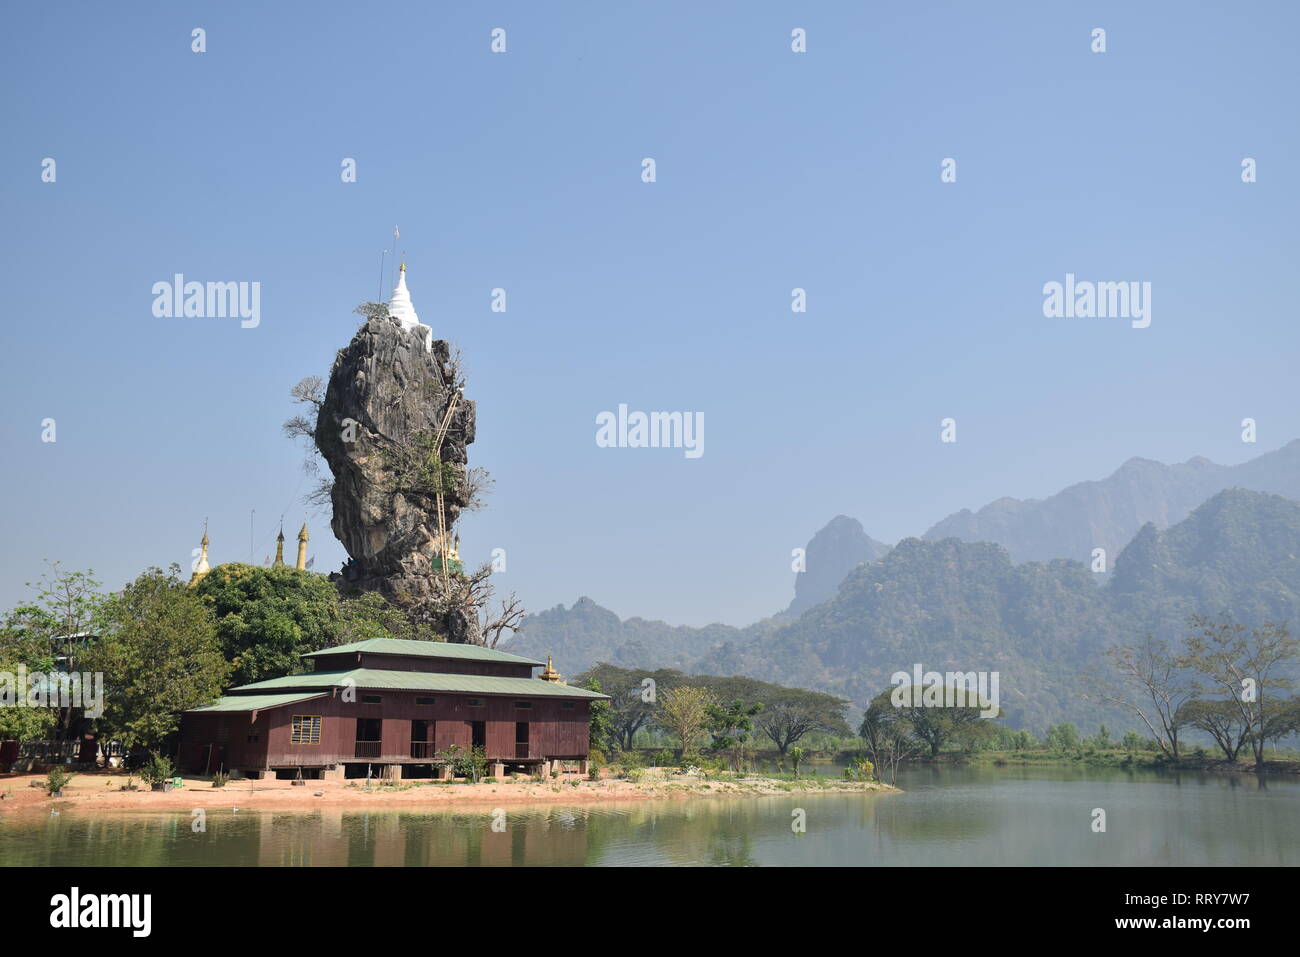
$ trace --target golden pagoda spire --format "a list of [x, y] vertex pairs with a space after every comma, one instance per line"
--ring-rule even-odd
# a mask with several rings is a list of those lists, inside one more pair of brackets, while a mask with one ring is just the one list
[[284, 567], [285, 563], [283, 554], [284, 544], [283, 526], [281, 521], [280, 530], [277, 539], [277, 546], [275, 558], [271, 567]]
[[207, 522], [205, 518], [205, 529], [200, 545], [200, 554], [193, 573], [189, 583], [189, 587], [195, 587], [209, 571], [208, 550], [209, 542]]
[[300, 570], [305, 570], [307, 557], [307, 543], [309, 538], [306, 521], [303, 525], [298, 535], [298, 549], [296, 563], [296, 568]]
[[562, 675], [553, 668], [552, 657], [548, 652], [548, 658], [546, 668], [542, 671], [538, 677], [544, 680], [552, 682], [557, 682]]

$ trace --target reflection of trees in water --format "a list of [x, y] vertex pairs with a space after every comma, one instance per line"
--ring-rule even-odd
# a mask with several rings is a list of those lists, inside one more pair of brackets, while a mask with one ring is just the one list
[[489, 807], [476, 812], [355, 812], [344, 815], [341, 827], [346, 835], [349, 865], [400, 866], [504, 866], [530, 864], [580, 865], [586, 862], [589, 841], [587, 832], [575, 815], [562, 809], [527, 812], [505, 807], [505, 831], [492, 831], [493, 813]]
[[[83, 816], [75, 814], [25, 821], [0, 820], [4, 864], [92, 866], [366, 866], [656, 864], [752, 865], [761, 862], [820, 864], [1150, 864], [1154, 865], [1295, 864], [1300, 846], [1293, 824], [1300, 782], [1281, 777], [1262, 782], [1255, 774], [1206, 774], [1102, 769], [1079, 788], [1075, 768], [1054, 776], [1044, 769], [955, 770], [935, 776], [940, 786], [929, 787], [929, 776], [909, 775], [911, 790], [895, 795], [848, 797], [826, 794], [760, 798], [726, 798], [525, 809], [506, 807], [506, 831], [491, 831], [491, 808], [468, 811], [365, 810], [324, 807], [302, 813], [208, 808], [206, 833], [193, 833], [188, 812]], [[809, 833], [797, 837], [790, 830], [792, 808], [806, 809]], [[1090, 809], [1107, 808], [1108, 834], [1090, 831]]]
[[[592, 849], [588, 856], [588, 863], [665, 863], [677, 865], [710, 864], [736, 866], [755, 866], [758, 862], [754, 852], [755, 840], [767, 832], [778, 834], [789, 829], [789, 817], [772, 813], [775, 806], [769, 802], [710, 800], [695, 802], [675, 802], [669, 805], [644, 804], [625, 806], [614, 809], [583, 809]], [[619, 848], [627, 848], [634, 852], [623, 859], [618, 855]]]
[[895, 842], [920, 843], [932, 842], [950, 843], [956, 841], [977, 839], [1003, 829], [1002, 810], [984, 805], [973, 805], [963, 802], [954, 802], [941, 813], [935, 814], [931, 808], [923, 809], [907, 802], [901, 794], [872, 804], [863, 811], [870, 816], [875, 832]]

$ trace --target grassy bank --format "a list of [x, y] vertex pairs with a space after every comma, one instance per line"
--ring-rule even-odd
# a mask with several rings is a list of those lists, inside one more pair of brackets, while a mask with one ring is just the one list
[[[1190, 754], [1175, 762], [1159, 751], [1141, 751], [1131, 752], [1121, 749], [1075, 752], [1058, 752], [1042, 750], [976, 752], [969, 754], [941, 754], [938, 759], [925, 758], [925, 762], [966, 764], [977, 766], [1069, 766], [1202, 771], [1232, 773], [1248, 773], [1256, 770], [1253, 760], [1228, 761], [1208, 755]], [[1300, 760], [1283, 756], [1266, 761], [1265, 768], [1268, 773], [1300, 773]]]

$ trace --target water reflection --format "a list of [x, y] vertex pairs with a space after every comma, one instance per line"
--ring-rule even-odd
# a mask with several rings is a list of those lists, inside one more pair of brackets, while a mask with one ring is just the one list
[[[490, 811], [365, 811], [326, 807], [303, 813], [208, 811], [206, 832], [194, 833], [189, 814], [120, 813], [93, 818], [67, 813], [54, 818], [0, 818], [0, 864], [280, 866], [726, 865], [967, 865], [971, 864], [1208, 865], [1300, 863], [1300, 830], [1294, 826], [1300, 806], [1300, 780], [1281, 778], [1262, 783], [1252, 775], [1163, 774], [1120, 769], [1012, 768], [918, 768], [899, 773], [904, 794], [796, 794], [764, 798], [716, 798], [596, 806], [507, 809], [504, 830], [494, 830]], [[1107, 810], [1107, 833], [1091, 832], [1091, 811], [1098, 806]], [[796, 812], [806, 819], [806, 834], [790, 828]]]

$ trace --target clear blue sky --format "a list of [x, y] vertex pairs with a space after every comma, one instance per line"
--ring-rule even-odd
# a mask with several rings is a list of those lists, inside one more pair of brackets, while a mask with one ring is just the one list
[[[463, 522], [465, 556], [476, 562], [504, 546], [510, 565], [498, 583], [537, 610], [588, 595], [625, 616], [743, 623], [785, 606], [791, 595], [790, 551], [840, 511], [888, 542], [1001, 496], [1044, 496], [1080, 479], [1103, 477], [1131, 456], [1240, 462], [1299, 436], [1295, 270], [1300, 169], [1296, 52], [1300, 6], [1289, 3], [523, 3], [7, 5], [0, 34], [0, 219], [6, 315], [0, 373], [1, 606], [19, 600], [47, 557], [96, 572], [116, 588], [150, 564], [188, 563], [207, 516], [214, 562], [249, 559], [249, 509], [256, 509], [255, 560], [269, 552], [280, 513], [291, 533], [303, 522], [301, 452], [279, 434], [295, 380], [327, 369], [358, 324], [351, 307], [377, 294], [379, 256], [398, 223], [420, 319], [463, 347], [480, 430], [470, 457], [498, 482], [487, 510]], [[1043, 318], [1041, 286], [1070, 271], [1085, 279], [1151, 281], [1153, 324]], [[151, 285], [179, 271], [189, 279], [262, 282], [262, 323], [153, 317]], [[704, 412], [705, 454], [595, 447], [595, 415], [618, 407]], [[321, 514], [309, 515], [317, 571], [337, 567], [344, 553]], [[1237, 423], [1257, 418], [1259, 444], [1242, 445]], [[958, 443], [939, 443], [942, 417], [958, 419]], [[508, 53], [489, 53], [491, 28], [506, 28]], [[942, 158], [958, 160], [958, 183], [939, 183]], [[339, 182], [342, 158], [357, 158], [359, 182]], [[789, 311], [793, 287], [808, 289], [808, 313]], [[1259, 183], [1239, 181], [1245, 156], [1258, 159]], [[508, 290], [508, 313], [489, 311], [492, 288]], [[658, 182], [640, 182], [641, 158], [657, 159]], [[790, 52], [792, 28], [807, 29], [808, 53]], [[1090, 31], [1106, 28], [1108, 52], [1090, 53]], [[57, 159], [57, 183], [40, 182], [42, 158]], [[191, 53], [191, 28], [207, 30], [207, 53]], [[57, 419], [57, 443], [40, 442], [43, 418]]]

